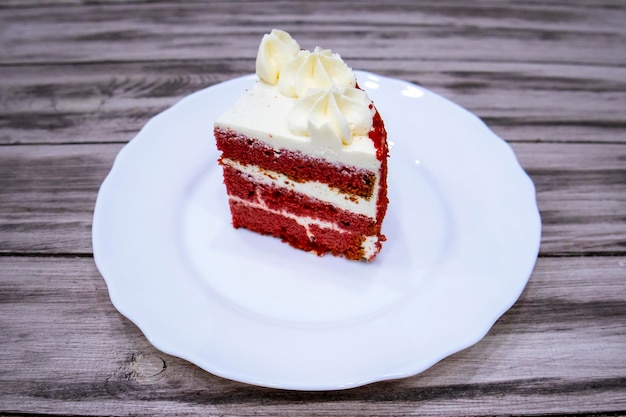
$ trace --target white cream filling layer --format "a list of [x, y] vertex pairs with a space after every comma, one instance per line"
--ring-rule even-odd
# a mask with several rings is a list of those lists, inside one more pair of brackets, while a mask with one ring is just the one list
[[216, 120], [215, 127], [219, 129], [230, 130], [258, 139], [277, 149], [282, 148], [301, 152], [326, 159], [330, 161], [378, 172], [380, 168], [380, 162], [376, 157], [376, 150], [372, 141], [368, 136], [353, 136], [351, 144], [336, 148], [329, 147], [311, 140], [309, 136], [298, 136], [292, 133], [288, 127], [287, 116], [294, 106], [297, 99], [284, 96], [274, 86], [258, 81], [246, 91], [240, 99]]
[[[321, 228], [328, 229], [342, 233], [346, 233], [343, 229], [339, 228], [335, 224], [328, 222], [303, 216], [298, 216], [285, 211], [274, 210], [270, 208], [264, 203], [262, 199], [259, 199], [260, 203], [256, 203], [241, 199], [241, 198], [229, 195], [229, 199], [243, 205], [263, 210], [292, 219], [305, 228], [307, 235], [310, 240], [313, 239], [314, 235], [310, 230], [310, 225], [315, 225]], [[366, 237], [361, 246], [364, 252], [363, 258], [369, 259], [378, 252], [376, 245], [378, 241], [378, 236], [366, 236]]]
[[332, 223], [304, 216], [300, 216], [281, 210], [275, 210], [268, 207], [261, 198], [259, 199], [260, 203], [255, 203], [248, 200], [244, 200], [238, 197], [229, 195], [229, 198], [233, 201], [252, 207], [263, 210], [289, 218], [294, 220], [306, 229], [307, 236], [311, 239], [313, 235], [310, 231], [310, 225], [315, 225], [326, 229], [330, 229], [338, 232], [345, 233], [345, 231]]
[[247, 175], [254, 181], [266, 185], [270, 185], [282, 187], [292, 191], [300, 193], [334, 205], [344, 210], [374, 218], [376, 217], [377, 206], [376, 206], [379, 187], [379, 178], [377, 177], [374, 185], [372, 198], [368, 199], [352, 195], [347, 195], [323, 183], [314, 181], [304, 182], [295, 182], [285, 175], [275, 172], [260, 169], [258, 166], [248, 165], [244, 165], [236, 161], [224, 158], [221, 162]]

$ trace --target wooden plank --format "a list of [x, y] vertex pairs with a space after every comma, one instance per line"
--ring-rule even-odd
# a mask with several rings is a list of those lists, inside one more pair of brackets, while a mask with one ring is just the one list
[[[542, 219], [542, 239], [540, 253], [544, 255], [596, 253], [624, 253], [626, 238], [626, 225], [624, 221], [626, 211], [626, 145], [576, 145], [544, 144], [535, 147], [530, 144], [517, 143], [512, 146], [521, 164], [533, 180], [537, 190], [537, 199]], [[613, 242], [608, 245], [600, 242]]]
[[418, 376], [338, 392], [300, 392], [273, 390], [245, 385], [216, 377], [182, 360], [163, 353], [152, 347], [136, 327], [114, 310], [108, 298], [105, 284], [90, 258], [33, 258], [0, 256], [0, 324], [3, 336], [0, 342], [0, 410], [18, 413], [117, 415], [191, 415], [195, 413], [206, 415], [382, 415], [468, 415], [608, 412], [625, 410], [626, 334], [623, 325], [626, 315], [626, 257], [566, 258], [543, 258], [539, 260], [528, 286], [515, 306], [498, 321], [487, 337], [476, 345], [444, 360]]
[[[255, 70], [253, 55], [245, 59], [226, 60], [220, 59], [134, 63], [66, 65], [0, 65], [0, 144], [111, 142], [126, 142], [150, 118], [192, 92]], [[356, 59], [350, 63], [353, 67], [417, 83], [456, 102], [481, 117], [503, 138], [516, 141], [609, 142], [626, 143], [626, 126], [622, 109], [626, 107], [626, 80], [623, 69], [593, 65], [571, 66], [558, 64], [465, 62], [461, 67], [456, 63], [407, 59], [393, 61]]]
[[[99, 144], [95, 145], [39, 146], [5, 146], [0, 149], [0, 253], [66, 253], [91, 254], [91, 225], [93, 209], [99, 186], [108, 172], [122, 144]], [[626, 215], [626, 145], [558, 144], [517, 143], [512, 146], [522, 164], [536, 184], [538, 204], [543, 220], [541, 255], [625, 253], [626, 225], [623, 220]]]
[[575, 8], [567, 3], [533, 3], [503, 4], [496, 1], [482, 1], [461, 7], [455, 2], [414, 2], [408, 1], [359, 3], [322, 1], [305, 4], [294, 2], [269, 3], [263, 2], [221, 2], [180, 4], [173, 10], [170, 4], [81, 5], [79, 14], [74, 6], [60, 7], [12, 8], [0, 10], [3, 46], [0, 59], [4, 63], [27, 62], [31, 63], [182, 59], [216, 56], [227, 58], [242, 58], [251, 56], [256, 52], [259, 36], [274, 26], [293, 32], [307, 49], [319, 41], [334, 39], [335, 49], [348, 57], [387, 59], [403, 58], [408, 55], [448, 61], [475, 61], [552, 62], [615, 65], [624, 65], [624, 25], [626, 11], [609, 5], [580, 3]]
[[[626, 415], [626, 222], [626, 76], [626, 7], [615, 1], [530, 0], [513, 4], [487, 0], [465, 3], [448, 0], [365, 2], [172, 1], [8, 0], [0, 4], [0, 415], [68, 415], [269, 415], [358, 416], [435, 415]], [[352, 66], [417, 83], [447, 97], [480, 116], [498, 134], [511, 143], [521, 163], [536, 184], [543, 223], [541, 255], [526, 291], [480, 343], [443, 361], [418, 376], [339, 392], [292, 392], [253, 387], [222, 379], [153, 348], [137, 328], [112, 308], [105, 285], [91, 259], [91, 218], [97, 190], [119, 149], [154, 115], [193, 91], [251, 71], [259, 37], [274, 26], [291, 31], [305, 48], [320, 44], [340, 52]]]
[[0, 148], [0, 253], [13, 253], [26, 252], [49, 253], [69, 252], [74, 254], [91, 253], [91, 227], [95, 200], [100, 185], [111, 168], [114, 158], [123, 145], [111, 144], [103, 146], [21, 146]]

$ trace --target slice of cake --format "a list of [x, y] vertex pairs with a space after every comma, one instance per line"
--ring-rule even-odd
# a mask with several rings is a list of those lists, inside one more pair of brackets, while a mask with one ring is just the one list
[[247, 90], [237, 102], [216, 120], [214, 130], [217, 147], [223, 153], [220, 157], [234, 228], [243, 227], [256, 232], [281, 238], [294, 247], [321, 255], [329, 253], [355, 260], [373, 260], [385, 239], [380, 230], [387, 207], [387, 168], [388, 148], [383, 121], [367, 94], [358, 87], [354, 73], [338, 55], [329, 50], [303, 51], [287, 32], [274, 30], [262, 38], [257, 57], [256, 70], [259, 80]]

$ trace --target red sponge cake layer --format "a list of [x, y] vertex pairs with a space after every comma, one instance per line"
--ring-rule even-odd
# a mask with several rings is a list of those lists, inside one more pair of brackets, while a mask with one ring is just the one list
[[282, 173], [297, 182], [302, 182], [315, 180], [323, 182], [345, 193], [365, 197], [372, 196], [376, 176], [374, 172], [344, 165], [340, 167], [323, 159], [307, 156], [300, 152], [283, 149], [277, 150], [259, 140], [245, 136], [229, 130], [216, 129], [215, 134], [218, 149], [222, 152], [222, 159], [232, 159], [244, 164], [254, 164], [266, 170]]
[[305, 219], [309, 219], [329, 224], [346, 232], [359, 233], [365, 235], [378, 235], [381, 229], [374, 218], [357, 214], [338, 208], [334, 205], [285, 188], [266, 184], [255, 183], [253, 179], [241, 172], [229, 166], [224, 166], [224, 181], [230, 196], [253, 205], [258, 205], [272, 211]]
[[316, 226], [309, 227], [308, 229], [293, 219], [279, 214], [231, 200], [230, 205], [234, 228], [244, 227], [250, 230], [261, 234], [274, 236], [279, 238], [296, 248], [322, 255], [328, 253], [354, 260], [363, 259], [365, 254], [362, 245], [364, 238], [362, 234], [327, 229]]

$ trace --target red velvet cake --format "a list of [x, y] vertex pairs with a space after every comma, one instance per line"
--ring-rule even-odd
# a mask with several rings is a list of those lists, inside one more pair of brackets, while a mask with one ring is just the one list
[[222, 153], [219, 162], [223, 166], [224, 180], [228, 194], [233, 226], [280, 238], [294, 247], [322, 255], [328, 253], [354, 260], [373, 260], [385, 239], [380, 230], [387, 207], [387, 167], [388, 149], [384, 124], [378, 112], [365, 92], [358, 87], [354, 73], [337, 54], [317, 48], [313, 52], [302, 50], [287, 32], [274, 30], [263, 37], [257, 57], [256, 70], [259, 80], [230, 108], [215, 121], [214, 131], [217, 147]]

